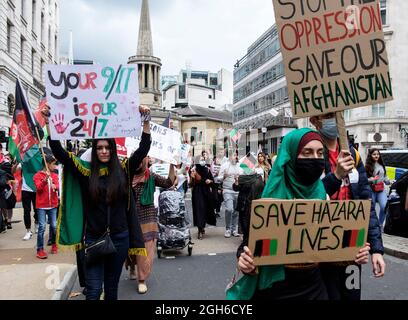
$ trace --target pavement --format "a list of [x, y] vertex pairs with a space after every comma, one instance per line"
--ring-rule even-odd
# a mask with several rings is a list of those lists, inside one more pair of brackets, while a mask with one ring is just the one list
[[[14, 209], [12, 222], [13, 228], [0, 236], [0, 300], [57, 300], [76, 299], [72, 296], [78, 295], [77, 277], [75, 253], [70, 251], [59, 253], [55, 255], [49, 254], [48, 259], [42, 260], [36, 258], [36, 234], [28, 241], [21, 240], [25, 233], [22, 208]], [[205, 236], [203, 240], [197, 240], [197, 228], [191, 228], [194, 245], [193, 250], [193, 255], [211, 256], [229, 254], [235, 252], [241, 241], [241, 237], [224, 238], [223, 216], [216, 221], [221, 223], [216, 227], [207, 227]], [[408, 239], [384, 234], [383, 239], [386, 254], [402, 259], [408, 260]], [[172, 259], [182, 256], [187, 256], [187, 247], [183, 250], [163, 252], [163, 259]], [[46, 251], [50, 252], [50, 247], [46, 247]], [[46, 231], [45, 240], [49, 239]]]
[[[23, 220], [23, 208], [17, 208], [13, 210], [12, 229], [0, 235], [0, 300], [40, 300], [67, 299], [76, 278], [75, 252], [60, 252], [54, 255], [50, 254], [51, 247], [45, 247], [45, 251], [49, 253], [47, 259], [41, 260], [36, 257], [36, 243], [37, 237], [35, 233], [29, 241], [23, 241], [22, 239], [25, 234], [25, 228]], [[45, 236], [45, 246], [48, 239], [48, 226]], [[34, 231], [34, 219], [32, 219], [32, 231]]]

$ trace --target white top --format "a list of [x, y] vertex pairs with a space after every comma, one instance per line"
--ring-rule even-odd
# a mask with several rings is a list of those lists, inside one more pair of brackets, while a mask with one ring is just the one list
[[234, 165], [229, 161], [228, 161], [221, 166], [217, 179], [218, 181], [223, 182], [223, 187], [224, 193], [235, 193], [235, 191], [233, 191], [233, 185], [235, 181], [235, 176], [237, 176], [243, 174], [243, 169], [241, 168], [239, 163], [234, 164]]

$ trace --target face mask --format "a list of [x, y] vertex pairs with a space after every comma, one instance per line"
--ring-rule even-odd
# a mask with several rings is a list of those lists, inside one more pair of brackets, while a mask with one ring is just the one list
[[324, 159], [318, 159], [315, 158], [311, 159], [297, 159], [296, 164], [295, 171], [297, 180], [302, 184], [308, 186], [312, 185], [314, 183], [319, 179], [323, 172], [325, 164]]
[[338, 136], [338, 130], [336, 120], [335, 118], [330, 118], [328, 119], [323, 119], [322, 122], [322, 128], [319, 130], [322, 135], [327, 138], [332, 140], [337, 138]]

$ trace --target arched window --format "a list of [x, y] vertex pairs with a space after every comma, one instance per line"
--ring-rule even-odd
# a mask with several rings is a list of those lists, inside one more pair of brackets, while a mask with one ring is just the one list
[[13, 115], [15, 107], [15, 99], [13, 95], [11, 94], [9, 94], [7, 100], [8, 109], [9, 115]]

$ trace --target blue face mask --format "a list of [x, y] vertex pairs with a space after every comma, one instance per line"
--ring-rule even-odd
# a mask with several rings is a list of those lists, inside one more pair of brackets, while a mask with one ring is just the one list
[[328, 119], [323, 119], [322, 122], [322, 128], [319, 130], [322, 135], [327, 138], [333, 140], [337, 138], [338, 136], [338, 130], [336, 120], [335, 118], [330, 118]]

